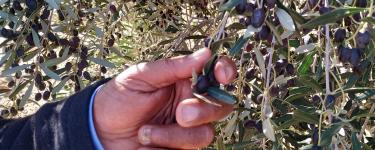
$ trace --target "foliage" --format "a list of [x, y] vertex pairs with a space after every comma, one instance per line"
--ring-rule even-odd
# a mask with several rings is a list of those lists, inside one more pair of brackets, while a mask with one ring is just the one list
[[[235, 111], [223, 121], [216, 123], [217, 133], [216, 141], [208, 149], [331, 149], [335, 148], [356, 149], [375, 149], [374, 128], [374, 96], [375, 92], [373, 76], [374, 67], [374, 0], [301, 0], [297, 1], [283, 0], [228, 0], [210, 1], [206, 0], [176, 1], [157, 0], [117, 1], [90, 0], [82, 1], [50, 0], [0, 0], [1, 48], [0, 66], [2, 70], [1, 77], [8, 80], [7, 87], [1, 86], [1, 96], [10, 100], [13, 105], [3, 110], [2, 115], [15, 114], [30, 102], [38, 103], [42, 99], [52, 102], [78, 91], [93, 82], [120, 72], [125, 64], [149, 61], [190, 53], [199, 48], [208, 47], [218, 55], [227, 55], [237, 62], [239, 75], [233, 84], [225, 85], [225, 90], [204, 85], [201, 94], [206, 92], [217, 98], [224, 98], [224, 102], [232, 103], [232, 93], [236, 98]], [[197, 83], [208, 80], [198, 76]]]

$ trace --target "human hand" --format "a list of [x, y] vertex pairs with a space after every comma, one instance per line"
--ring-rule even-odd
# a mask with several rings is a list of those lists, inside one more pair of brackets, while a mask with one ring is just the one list
[[[109, 149], [113, 150], [120, 149], [132, 150], [136, 149], [149, 150], [155, 150], [160, 148], [181, 149], [196, 149], [208, 146], [212, 141], [214, 137], [214, 129], [210, 123], [221, 119], [230, 113], [233, 109], [231, 105], [222, 104], [222, 107], [215, 106], [204, 102], [192, 96], [191, 81], [190, 79], [193, 71], [201, 71], [205, 63], [211, 56], [211, 51], [207, 49], [202, 49], [190, 55], [160, 60], [149, 63], [142, 63], [132, 66], [104, 85], [95, 97], [94, 108], [94, 122], [97, 133], [105, 149]], [[234, 62], [226, 57], [221, 57], [216, 64], [214, 68], [215, 77], [217, 81], [223, 84], [228, 84], [236, 77], [236, 68]]]

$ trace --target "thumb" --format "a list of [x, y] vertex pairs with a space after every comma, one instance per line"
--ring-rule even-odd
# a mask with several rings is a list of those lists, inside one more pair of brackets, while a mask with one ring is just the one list
[[131, 82], [136, 85], [138, 85], [133, 87], [143, 87], [135, 90], [147, 91], [145, 87], [149, 86], [149, 88], [161, 88], [170, 85], [174, 83], [178, 80], [189, 78], [192, 76], [193, 69], [198, 72], [201, 71], [205, 63], [211, 56], [211, 51], [206, 48], [199, 50], [190, 55], [176, 57], [167, 59], [163, 59], [155, 61], [156, 62], [143, 63], [133, 66], [129, 68], [118, 76], [116, 80], [123, 83], [126, 82]]

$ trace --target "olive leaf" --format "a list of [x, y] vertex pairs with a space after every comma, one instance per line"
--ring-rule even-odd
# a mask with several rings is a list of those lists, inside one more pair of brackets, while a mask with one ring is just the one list
[[18, 106], [18, 108], [23, 108], [27, 102], [32, 93], [33, 88], [34, 86], [34, 82], [31, 82], [31, 83], [25, 93], [22, 97], [22, 98]]
[[60, 76], [56, 73], [47, 68], [45, 65], [41, 64], [39, 65], [40, 67], [47, 76], [53, 79], [60, 81], [61, 80]]
[[280, 8], [278, 10], [277, 8], [276, 14], [279, 19], [280, 22], [282, 26], [286, 29], [290, 31], [294, 31], [296, 30], [292, 17], [284, 10]]
[[48, 4], [48, 5], [54, 9], [57, 9], [58, 10], [60, 6], [59, 7], [60, 1], [61, 0], [45, 0]]
[[229, 50], [230, 55], [234, 56], [239, 54], [240, 53], [242, 48], [246, 43], [249, 39], [250, 38], [244, 38], [244, 36], [241, 36], [236, 42], [233, 47]]
[[221, 5], [219, 9], [221, 11], [225, 11], [230, 10], [235, 7], [235, 6], [241, 2], [241, 0], [228, 0], [225, 4]]
[[357, 137], [357, 133], [356, 132], [352, 132], [351, 137], [352, 145], [352, 149], [355, 150], [362, 150], [361, 145]]
[[272, 123], [271, 125], [271, 121], [270, 118], [266, 118], [266, 119], [262, 121], [263, 131], [264, 135], [269, 139], [272, 141], [276, 141], [275, 134], [275, 133]]
[[234, 105], [237, 101], [236, 97], [217, 87], [209, 87], [207, 90], [207, 94], [212, 97], [219, 101], [227, 104]]
[[33, 29], [31, 30], [32, 34], [33, 41], [36, 46], [36, 47], [40, 48], [41, 46], [40, 39], [38, 33]]
[[25, 69], [26, 68], [31, 66], [31, 64], [22, 64], [24, 65], [17, 66], [4, 71], [1, 73], [1, 76], [8, 76], [17, 72]]
[[89, 57], [88, 60], [92, 61], [97, 64], [110, 68], [115, 68], [115, 65], [107, 60], [105, 59], [96, 58], [92, 57]]

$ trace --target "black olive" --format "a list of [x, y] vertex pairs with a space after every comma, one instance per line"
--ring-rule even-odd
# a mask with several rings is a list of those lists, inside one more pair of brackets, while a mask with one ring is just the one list
[[29, 10], [34, 11], [36, 10], [38, 6], [37, 7], [38, 4], [36, 0], [26, 0], [26, 6], [27, 6]]
[[356, 6], [359, 7], [363, 7], [363, 8], [367, 6], [367, 0], [356, 0]]
[[234, 84], [230, 84], [226, 86], [226, 90], [229, 91], [235, 91], [237, 89], [235, 85]]
[[361, 13], [357, 13], [352, 16], [355, 21], [360, 22], [362, 18], [360, 14]]
[[3, 36], [5, 38], [15, 38], [17, 35], [14, 31], [10, 29], [2, 28], [1, 33], [0, 32], [1, 36]]
[[49, 92], [51, 91], [46, 91], [42, 94], [44, 95], [42, 96], [44, 100], [48, 100], [49, 98], [51, 93]]
[[106, 67], [102, 66], [101, 65], [100, 70], [103, 74], [107, 73], [107, 71]]
[[353, 48], [351, 51], [350, 62], [351, 65], [356, 66], [360, 63], [361, 59], [361, 50], [357, 48]]
[[255, 78], [256, 69], [251, 69], [247, 70], [245, 74], [245, 78], [248, 80], [251, 80]]
[[276, 0], [266, 0], [267, 7], [270, 8], [274, 8], [276, 3]]
[[253, 120], [249, 120], [245, 122], [244, 127], [249, 129], [254, 128], [256, 128], [258, 132], [263, 133], [262, 124], [262, 122], [260, 121]]
[[256, 97], [257, 98], [252, 101], [257, 104], [258, 104], [258, 105], [262, 103], [264, 96], [263, 94], [260, 94]]
[[88, 63], [86, 60], [81, 60], [78, 64], [78, 69], [82, 70], [83, 69], [87, 67], [88, 67], [89, 64]]
[[59, 39], [58, 42], [61, 46], [65, 46], [69, 45], [69, 41], [66, 39]]
[[196, 92], [199, 94], [206, 93], [208, 88], [210, 87], [209, 77], [205, 75], [201, 75], [197, 78], [197, 82], [194, 89], [195, 89], [195, 93]]
[[109, 9], [112, 13], [116, 13], [117, 11], [117, 10], [116, 6], [111, 4], [109, 7]]
[[287, 82], [287, 87], [294, 87], [296, 84], [296, 80], [294, 79], [289, 79]]
[[15, 85], [15, 81], [14, 80], [10, 80], [12, 81], [9, 81], [7, 86], [10, 88], [14, 86]]
[[42, 94], [40, 93], [36, 93], [35, 96], [35, 100], [37, 101], [41, 100], [42, 96]]
[[247, 0], [240, 0], [240, 2], [236, 5], [235, 9], [238, 14], [243, 14], [246, 10]]
[[35, 82], [37, 83], [41, 83], [42, 81], [42, 75], [40, 73], [36, 73], [35, 78]]
[[113, 47], [115, 40], [116, 39], [112, 38], [108, 40], [107, 43], [108, 47]]
[[280, 89], [279, 87], [274, 85], [273, 87], [272, 85], [269, 91], [270, 96], [273, 97], [277, 97], [279, 95]]
[[13, 1], [12, 8], [15, 10], [22, 11], [23, 9], [20, 2], [18, 0], [14, 0], [16, 1]]
[[23, 47], [24, 46], [20, 46], [16, 51], [17, 58], [18, 57], [22, 57], [23, 56], [25, 51]]
[[12, 116], [14, 116], [18, 114], [18, 112], [16, 108], [15, 107], [11, 107], [10, 112]]
[[293, 65], [294, 64], [287, 64], [286, 67], [286, 74], [290, 76], [295, 74], [295, 69]]
[[266, 25], [262, 26], [262, 28], [260, 32], [258, 33], [259, 39], [263, 40], [267, 40], [271, 34], [271, 32], [270, 28]]
[[358, 75], [362, 75], [366, 70], [368, 66], [368, 63], [365, 63], [365, 61], [361, 61], [363, 62], [360, 62], [360, 64], [356, 66], [353, 66], [353, 72], [357, 74]]
[[311, 102], [315, 105], [321, 104], [320, 103], [321, 99], [319, 95], [314, 95], [311, 100], [313, 101]]
[[242, 93], [245, 95], [249, 95], [251, 92], [251, 88], [246, 84], [244, 85], [243, 85], [242, 89]]
[[40, 90], [44, 90], [46, 88], [46, 84], [43, 82], [39, 82], [41, 83], [37, 83], [37, 88]]
[[265, 20], [266, 16], [265, 17], [265, 12], [263, 8], [258, 8], [254, 10], [251, 18], [251, 25], [256, 28], [258, 28], [262, 26]]
[[371, 37], [370, 33], [367, 31], [363, 32], [359, 32], [356, 37], [356, 41], [358, 49], [359, 48], [366, 48], [367, 46], [370, 42], [372, 38]]
[[314, 145], [318, 145], [319, 137], [319, 132], [317, 128], [315, 127], [314, 126], [312, 137], [312, 144]]
[[73, 36], [70, 42], [70, 46], [73, 48], [78, 48], [79, 46], [80, 41], [79, 37], [74, 36], [74, 38]]
[[37, 59], [39, 63], [43, 63], [45, 60], [43, 56], [38, 56]]
[[339, 60], [343, 63], [346, 63], [350, 61], [351, 54], [351, 50], [348, 48], [341, 46], [339, 46], [338, 49]]
[[326, 99], [326, 103], [325, 104], [327, 108], [332, 108], [334, 106], [335, 102], [335, 96], [331, 95], [328, 95]]
[[50, 14], [50, 10], [48, 10], [47, 6], [43, 11], [41, 17], [40, 15], [40, 19], [45, 20], [47, 20], [49, 18]]
[[334, 41], [340, 43], [344, 41], [346, 37], [346, 30], [344, 29], [339, 29], [335, 32], [334, 37]]
[[90, 73], [86, 71], [83, 72], [83, 77], [88, 80], [91, 80], [92, 79]]
[[65, 19], [63, 12], [60, 10], [56, 11], [58, 12], [58, 17], [60, 21], [66, 20]]

